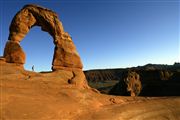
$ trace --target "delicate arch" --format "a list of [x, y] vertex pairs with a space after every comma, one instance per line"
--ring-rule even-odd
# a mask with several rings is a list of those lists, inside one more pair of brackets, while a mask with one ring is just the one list
[[64, 32], [63, 26], [56, 13], [48, 9], [35, 5], [25, 5], [14, 17], [11, 23], [9, 30], [9, 34], [8, 41], [6, 44], [4, 52], [4, 57], [6, 58], [6, 62], [13, 63], [24, 64], [25, 62], [25, 54], [23, 50], [20, 45], [21, 40], [22, 40], [33, 26], [40, 26], [42, 30], [48, 32], [53, 38], [55, 46], [52, 67], [53, 70], [65, 68], [63, 67], [77, 68], [81, 68], [82, 70], [82, 63], [70, 36], [67, 32]]

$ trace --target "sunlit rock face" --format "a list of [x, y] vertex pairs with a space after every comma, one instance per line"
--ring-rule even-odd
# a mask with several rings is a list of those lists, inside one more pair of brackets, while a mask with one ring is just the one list
[[[52, 64], [52, 70], [54, 71], [58, 71], [58, 75], [57, 73], [56, 76], [61, 76], [61, 78], [55, 78], [61, 80], [68, 84], [72, 84], [80, 87], [84, 87], [87, 88], [88, 86], [86, 80], [86, 79], [82, 70], [83, 66], [80, 57], [77, 52], [74, 44], [70, 36], [67, 32], [64, 31], [61, 21], [58, 19], [58, 15], [54, 12], [51, 10], [42, 7], [37, 5], [25, 5], [14, 17], [11, 23], [9, 30], [9, 37], [4, 50], [3, 60], [5, 61], [5, 66], [10, 63], [12, 64], [10, 65], [11, 69], [16, 69], [12, 67], [15, 66], [22, 66], [22, 71], [24, 70], [23, 66], [25, 62], [26, 58], [25, 52], [23, 50], [20, 45], [20, 43], [29, 31], [33, 26], [40, 26], [42, 30], [48, 32], [53, 38], [54, 46], [55, 44], [54, 50], [54, 54]], [[67, 78], [68, 73], [69, 74], [71, 75]], [[43, 53], [41, 54], [45, 54], [47, 53]], [[51, 74], [53, 74], [53, 75], [57, 72]]]
[[140, 94], [142, 87], [140, 79], [140, 75], [137, 73], [133, 71], [127, 71], [123, 73], [122, 76], [121, 80], [110, 90], [110, 94], [121, 95], [125, 95], [138, 96]]
[[19, 43], [20, 42], [14, 41], [8, 41], [6, 44], [5, 50], [4, 51], [4, 55], [6, 59], [7, 62], [13, 63], [14, 62], [20, 64], [24, 64], [25, 62], [25, 54], [22, 49]]
[[67, 68], [77, 68], [82, 69], [83, 66], [80, 58], [76, 50], [76, 48], [70, 36], [67, 32], [64, 31], [61, 21], [58, 19], [58, 15], [54, 12], [51, 10], [35, 5], [25, 5], [14, 17], [11, 23], [9, 30], [9, 39], [5, 47], [4, 54], [5, 59], [6, 57], [6, 62], [11, 63], [15, 63], [24, 64], [25, 62], [25, 54], [19, 43], [22, 41], [22, 40], [33, 26], [40, 26], [42, 30], [47, 32], [52, 36], [54, 41], [53, 41], [55, 45], [54, 54], [52, 65], [52, 69], [55, 70]]

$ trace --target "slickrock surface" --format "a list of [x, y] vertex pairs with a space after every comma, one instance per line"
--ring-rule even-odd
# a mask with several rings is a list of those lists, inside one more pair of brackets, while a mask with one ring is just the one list
[[[42, 7], [37, 5], [25, 5], [14, 17], [11, 23], [9, 30], [9, 37], [5, 47], [4, 52], [3, 59], [4, 57], [5, 62], [10, 63], [15, 65], [18, 64], [22, 66], [25, 62], [25, 58], [26, 56], [23, 50], [20, 45], [20, 43], [25, 36], [33, 26], [39, 26], [43, 29], [42, 30], [47, 32], [53, 37], [55, 46], [54, 53], [54, 55], [52, 65], [52, 70], [55, 71], [59, 71], [59, 75], [61, 75], [61, 70], [63, 74], [65, 70], [66, 71], [65, 73], [69, 75], [68, 81], [70, 84], [74, 84], [78, 85], [82, 87], [88, 87], [86, 80], [86, 79], [82, 70], [83, 65], [82, 65], [80, 57], [77, 52], [72, 40], [70, 36], [67, 32], [64, 31], [61, 21], [58, 18], [57, 14], [51, 10]], [[46, 53], [41, 53], [44, 54]], [[55, 75], [54, 78], [56, 77]]]
[[[168, 119], [173, 120], [180, 120], [180, 97], [153, 97], [155, 98], [147, 97], [128, 97], [116, 96], [104, 95], [99, 93], [95, 90], [90, 88], [84, 87], [69, 83], [68, 81], [74, 79], [74, 75], [71, 71], [65, 70], [50, 72], [38, 73], [24, 70], [22, 65], [14, 64], [5, 62], [5, 59], [1, 58], [0, 61], [0, 91], [1, 97], [0, 101], [1, 111], [0, 118], [3, 120], [36, 120], [34, 119], [43, 120], [50, 120], [54, 119], [59, 120], [153, 120], [164, 120]], [[77, 79], [81, 78], [85, 74], [81, 74], [82, 76], [77, 77]]]
[[[131, 120], [150, 120], [154, 119], [161, 120], [169, 119], [176, 120], [180, 120], [180, 97], [165, 97], [161, 98], [137, 97], [120, 97], [101, 94], [95, 89], [88, 87], [85, 76], [82, 70], [82, 63], [69, 34], [64, 31], [61, 23], [54, 12], [45, 8], [35, 5], [26, 5], [16, 14], [11, 24], [10, 29], [9, 40], [6, 45], [3, 57], [0, 57], [0, 119], [3, 120]], [[25, 54], [20, 46], [20, 42], [32, 27], [36, 25], [41, 26], [43, 30], [47, 32], [54, 37], [55, 50], [53, 62], [53, 72], [44, 72], [40, 73], [24, 70], [23, 64], [25, 63]]]

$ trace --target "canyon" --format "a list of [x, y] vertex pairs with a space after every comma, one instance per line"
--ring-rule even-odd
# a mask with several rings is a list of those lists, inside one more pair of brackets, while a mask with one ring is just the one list
[[[70, 35], [63, 30], [62, 22], [58, 18], [57, 14], [51, 10], [37, 5], [33, 5], [29, 4], [24, 6], [14, 17], [10, 26], [9, 33], [10, 31], [9, 37], [4, 50], [4, 55], [0, 57], [0, 119], [3, 120], [52, 120], [116, 120], [153, 120], [151, 119], [162, 120], [169, 119], [176, 120], [180, 120], [180, 97], [178, 96], [169, 97], [165, 96], [161, 97], [137, 97], [109, 95], [102, 94], [96, 89], [89, 86], [87, 81], [93, 76], [93, 80], [101, 81], [107, 78], [109, 80], [118, 78], [121, 72], [115, 70], [114, 72], [115, 76], [106, 71], [103, 75], [97, 76], [96, 72], [91, 75], [87, 76], [87, 72], [83, 73], [83, 66], [82, 62]], [[52, 71], [40, 72], [29, 71], [24, 69], [24, 66], [26, 55], [20, 45], [21, 41], [32, 27], [38, 25], [45, 31], [49, 33], [54, 39], [55, 48], [54, 49], [54, 56], [52, 64]], [[163, 71], [163, 79], [166, 79], [167, 75], [166, 76]], [[142, 75], [137, 72], [140, 76]]]

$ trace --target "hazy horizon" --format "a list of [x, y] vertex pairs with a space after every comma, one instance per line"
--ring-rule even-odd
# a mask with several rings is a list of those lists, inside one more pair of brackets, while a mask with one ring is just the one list
[[[140, 66], [150, 63], [155, 64], [174, 64], [174, 62], [180, 62], [180, 46], [179, 48], [180, 40], [179, 35], [180, 23], [179, 25], [180, 2], [176, 0], [151, 1], [147, 0], [127, 1], [123, 0], [119, 1], [115, 0], [109, 0], [87, 1], [89, 0], [80, 1], [60, 0], [35, 2], [32, 0], [21, 1], [15, 0], [0, 1], [0, 17], [1, 15], [0, 24], [1, 47], [0, 56], [3, 56], [4, 47], [9, 35], [9, 26], [14, 16], [24, 5], [32, 3], [45, 7], [54, 11], [58, 14], [60, 20], [62, 21], [65, 31], [70, 34], [80, 56], [84, 66], [84, 70], [114, 68], [122, 68]], [[31, 70], [31, 66], [35, 65], [35, 71], [50, 71], [54, 50], [53, 38], [46, 32], [41, 31], [40, 27], [35, 26], [30, 31], [22, 41], [21, 46], [26, 54], [26, 60], [25, 69]]]

